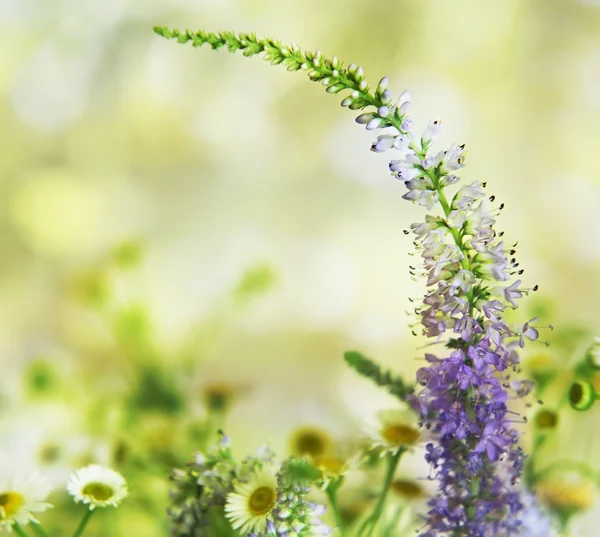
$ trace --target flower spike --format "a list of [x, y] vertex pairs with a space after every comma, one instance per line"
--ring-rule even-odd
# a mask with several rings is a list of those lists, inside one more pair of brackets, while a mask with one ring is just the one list
[[446, 149], [432, 151], [440, 130], [440, 120], [431, 120], [422, 134], [414, 134], [410, 116], [411, 98], [406, 90], [394, 101], [385, 76], [371, 92], [361, 67], [351, 64], [346, 68], [339, 60], [251, 34], [195, 32], [156, 27], [155, 32], [163, 37], [198, 46], [206, 43], [214, 49], [225, 47], [232, 52], [240, 50], [246, 57], [263, 53], [266, 61], [284, 66], [291, 71], [305, 70], [311, 80], [321, 83], [333, 94], [348, 90], [341, 104], [351, 110], [361, 110], [355, 121], [370, 131], [386, 129], [371, 145], [372, 152], [395, 151], [395, 157], [389, 162], [389, 171], [406, 189], [403, 199], [438, 212], [409, 227], [416, 237], [414, 243], [421, 256], [421, 264], [410, 267], [411, 275], [426, 275], [428, 289], [422, 304], [415, 308], [424, 335], [444, 344], [446, 349], [442, 356], [426, 354], [427, 365], [417, 372], [418, 391], [412, 394], [406, 385], [357, 353], [347, 353], [346, 360], [356, 370], [411, 404], [428, 430], [425, 459], [431, 467], [430, 478], [437, 483], [437, 491], [430, 501], [425, 525], [420, 531], [419, 537], [505, 537], [522, 535], [527, 526], [519, 515], [527, 510], [519, 483], [523, 467], [524, 455], [508, 404], [509, 400], [527, 395], [533, 386], [525, 382], [509, 382], [509, 372], [518, 370], [519, 357], [517, 351], [526, 341], [538, 339], [538, 330], [529, 322], [512, 328], [504, 321], [504, 310], [518, 307], [518, 300], [538, 287], [523, 288], [521, 280], [512, 281], [515, 274], [522, 275], [513, 248], [506, 248], [499, 233], [494, 229], [496, 217], [505, 205], [491, 206], [496, 198], [485, 193], [486, 183], [473, 182], [460, 187], [458, 173], [465, 165], [467, 152], [464, 144], [454, 144]]

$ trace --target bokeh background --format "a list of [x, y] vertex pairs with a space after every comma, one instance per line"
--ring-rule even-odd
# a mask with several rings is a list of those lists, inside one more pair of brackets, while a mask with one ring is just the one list
[[[411, 90], [415, 123], [423, 127], [431, 116], [442, 119], [441, 146], [464, 141], [470, 150], [463, 177], [488, 182], [488, 190], [506, 205], [498, 225], [517, 246], [526, 284], [541, 290], [522, 302], [521, 319], [537, 316], [557, 329], [541, 334], [555, 346], [532, 345], [529, 352], [564, 365], [576, 360], [600, 329], [600, 174], [596, 159], [600, 137], [600, 2], [592, 0], [395, 1], [313, 0], [1, 0], [0, 5], [0, 207], [0, 467], [41, 467], [59, 487], [70, 470], [89, 460], [123, 465], [133, 491], [129, 505], [89, 530], [116, 536], [134, 522], [140, 535], [165, 535], [166, 470], [189, 459], [192, 448], [206, 441], [207, 397], [225, 394], [230, 407], [225, 427], [240, 455], [269, 439], [285, 453], [293, 430], [300, 425], [318, 425], [336, 438], [357, 437], [390, 400], [343, 366], [342, 351], [355, 348], [410, 377], [421, 363], [423, 341], [411, 336], [408, 298], [421, 295], [424, 283], [410, 278], [412, 241], [401, 232], [424, 213], [401, 199], [404, 190], [387, 173], [386, 157], [368, 151], [373, 135], [354, 125], [352, 114], [301, 73], [287, 73], [262, 61], [168, 42], [151, 32], [154, 24], [193, 29], [254, 31], [363, 65], [372, 85], [386, 74], [394, 91]], [[550, 450], [593, 463], [599, 413], [569, 416]], [[58, 508], [49, 523], [61, 524]]]

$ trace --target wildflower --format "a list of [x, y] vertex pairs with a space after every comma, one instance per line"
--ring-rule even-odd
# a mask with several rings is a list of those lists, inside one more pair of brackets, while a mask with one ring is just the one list
[[89, 508], [93, 509], [97, 507], [117, 506], [128, 494], [128, 492], [125, 479], [117, 472], [107, 467], [95, 464], [93, 464], [78, 470], [70, 476], [67, 485], [67, 490], [77, 503], [89, 504]]
[[390, 487], [391, 491], [406, 501], [411, 501], [420, 500], [426, 497], [426, 490], [420, 485], [418, 481], [409, 479], [397, 479], [392, 482]]
[[234, 491], [228, 495], [225, 507], [226, 516], [231, 522], [233, 528], [243, 533], [250, 533], [259, 534], [265, 532], [268, 523], [273, 521], [272, 513], [277, 501], [277, 481], [274, 472], [270, 469], [265, 468], [255, 474], [248, 483], [240, 483], [235, 487]]
[[317, 427], [309, 426], [303, 426], [293, 431], [290, 442], [290, 450], [294, 455], [301, 456], [305, 456], [311, 458], [317, 458], [325, 456], [331, 451], [333, 444], [333, 440], [327, 432]]
[[317, 535], [328, 535], [331, 531], [319, 517], [325, 513], [325, 506], [308, 501], [307, 497], [311, 490], [310, 481], [302, 476], [306, 463], [301, 459], [290, 458], [283, 462], [275, 474], [273, 467], [266, 467], [258, 471], [246, 482], [237, 484], [234, 491], [228, 495], [225, 507], [226, 517], [230, 520], [232, 527], [240, 532], [259, 537], [288, 537], [293, 534], [302, 537], [311, 537]]
[[594, 483], [580, 475], [569, 472], [565, 472], [560, 475], [556, 475], [543, 480], [536, 484], [535, 490], [541, 502], [566, 519], [577, 513], [587, 510], [593, 505], [596, 493], [596, 488]]
[[[218, 443], [210, 447], [207, 453], [197, 453], [193, 461], [186, 465], [185, 469], [174, 469], [171, 475], [172, 487], [169, 492], [171, 503], [167, 510], [171, 524], [171, 534], [178, 537], [186, 537], [190, 535], [204, 535], [203, 531], [210, 526], [210, 518], [209, 513], [216, 508], [221, 510], [226, 502], [227, 495], [234, 490], [234, 479], [238, 478], [242, 480], [251, 475], [264, 461], [261, 457], [253, 458], [249, 457], [243, 466], [234, 460], [231, 453], [229, 438], [223, 433]], [[271, 453], [265, 453], [268, 458]]]
[[0, 479], [0, 529], [4, 529], [10, 532], [12, 526], [16, 523], [24, 526], [30, 522], [39, 522], [33, 513], [41, 513], [53, 506], [45, 501], [50, 491], [50, 487], [46, 480], [37, 474], [33, 473], [26, 477], [20, 477], [4, 478]]
[[382, 457], [388, 453], [394, 454], [403, 449], [411, 447], [418, 443], [422, 439], [422, 434], [418, 427], [413, 415], [399, 410], [389, 410], [381, 412], [377, 415], [379, 423], [373, 434], [373, 441], [372, 448], [381, 450], [380, 454]]
[[277, 492], [277, 505], [274, 511], [274, 521], [270, 528], [271, 532], [268, 536], [287, 537], [294, 535], [301, 537], [312, 537], [320, 535], [329, 535], [332, 531], [320, 518], [325, 512], [325, 507], [320, 504], [316, 504], [309, 500], [308, 496], [311, 491], [310, 481], [303, 478], [298, 478], [295, 468], [298, 461], [292, 458], [284, 461], [279, 470], [277, 476], [278, 487]]
[[[247, 34], [239, 37], [231, 33], [183, 32], [156, 26], [157, 34], [182, 42], [192, 41], [195, 46], [208, 43], [215, 49], [226, 45], [231, 51], [242, 50], [247, 57], [266, 50], [266, 59], [295, 71], [307, 65], [310, 80], [322, 82], [330, 93], [351, 90], [341, 103], [352, 110], [363, 110], [356, 120], [368, 130], [387, 129], [371, 146], [374, 152], [395, 151], [398, 157], [390, 161], [389, 170], [408, 190], [403, 197], [430, 210], [437, 205], [442, 215], [411, 226], [417, 237], [415, 243], [422, 256], [422, 266], [410, 270], [426, 272], [428, 289], [423, 305], [416, 308], [426, 335], [445, 342], [448, 350], [443, 356], [426, 355], [427, 364], [416, 373], [420, 391], [411, 395], [403, 394], [420, 414], [428, 433], [425, 458], [431, 467], [431, 478], [439, 485], [436, 494], [431, 498], [422, 537], [484, 537], [518, 535], [524, 525], [518, 516], [523, 509], [522, 492], [515, 486], [521, 476], [524, 457], [507, 403], [513, 396], [507, 370], [518, 371], [519, 358], [515, 348], [538, 337], [537, 330], [527, 323], [512, 331], [503, 318], [504, 309], [517, 307], [517, 301], [530, 291], [517, 280], [511, 283], [512, 276], [521, 274], [512, 249], [507, 249], [493, 228], [495, 211], [489, 211], [484, 201], [486, 185], [475, 182], [460, 188], [451, 199], [444, 188], [459, 182], [456, 172], [465, 165], [466, 150], [464, 145], [453, 144], [446, 150], [434, 152], [430, 149], [441, 128], [437, 120], [432, 121], [421, 137], [411, 133], [413, 122], [407, 115], [410, 108], [410, 95], [405, 91], [394, 104], [386, 80], [382, 79], [374, 93], [370, 92], [361, 68], [351, 64], [347, 69], [312, 53], [303, 53], [296, 49], [292, 58], [273, 42]], [[419, 430], [403, 424], [384, 424], [378, 435], [378, 441], [383, 448], [397, 454], [399, 450], [420, 440]], [[516, 391], [523, 393], [529, 390], [528, 384], [519, 384]]]
[[553, 528], [548, 514], [545, 509], [541, 508], [534, 495], [530, 493], [526, 493], [522, 495], [523, 508], [520, 516], [522, 527], [518, 536], [521, 537], [558, 537], [558, 532]]
[[[517, 483], [522, 470], [524, 455], [518, 444], [519, 436], [512, 426], [507, 403], [511, 387], [516, 396], [522, 396], [531, 391], [531, 382], [508, 382], [503, 372], [519, 362], [514, 346], [524, 347], [525, 339], [536, 340], [539, 334], [530, 321], [511, 330], [502, 318], [506, 307], [516, 308], [518, 300], [529, 291], [521, 287], [521, 280], [510, 283], [510, 277], [516, 269], [516, 260], [507, 258], [505, 248], [493, 228], [495, 221], [484, 201], [484, 186], [477, 181], [460, 188], [451, 200], [446, 198], [445, 186], [458, 182], [455, 172], [464, 166], [465, 147], [454, 144], [446, 151], [431, 154], [430, 146], [439, 128], [438, 124], [431, 123], [420, 140], [409, 132], [407, 117], [403, 116], [392, 127], [412, 141], [398, 149], [391, 144], [378, 144], [377, 150], [394, 149], [404, 155], [390, 162], [390, 171], [403, 181], [408, 191], [403, 198], [431, 209], [438, 204], [444, 213], [442, 218], [427, 216], [425, 223], [411, 225], [430, 286], [422, 307], [417, 308], [426, 335], [441, 341], [445, 335], [452, 350], [445, 356], [425, 355], [428, 365], [418, 370], [417, 379], [422, 391], [408, 397], [429, 430], [425, 459], [431, 466], [431, 478], [438, 482], [438, 492], [430, 499], [426, 530], [421, 533], [422, 537], [446, 535], [486, 537], [519, 533], [522, 523], [517, 515], [522, 507], [519, 490], [510, 490], [509, 485]], [[389, 449], [391, 434], [380, 434]]]

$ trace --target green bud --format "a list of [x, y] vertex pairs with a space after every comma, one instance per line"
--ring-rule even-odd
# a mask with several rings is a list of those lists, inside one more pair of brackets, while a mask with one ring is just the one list
[[586, 380], [577, 380], [571, 384], [569, 392], [569, 403], [574, 410], [585, 411], [592, 407], [593, 403], [599, 396], [595, 391], [591, 383]]
[[327, 87], [326, 90], [328, 93], [332, 93], [336, 94], [345, 89], [346, 89], [345, 85], [343, 84], [334, 84]]
[[586, 360], [590, 367], [597, 371], [600, 370], [600, 338], [595, 338], [594, 342], [591, 347], [587, 350], [586, 355]]

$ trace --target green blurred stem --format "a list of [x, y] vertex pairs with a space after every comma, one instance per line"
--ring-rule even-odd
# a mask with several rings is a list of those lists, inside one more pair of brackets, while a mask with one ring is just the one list
[[366, 537], [371, 537], [376, 525], [380, 518], [383, 511], [391, 483], [395, 474], [396, 469], [401, 457], [405, 453], [405, 448], [400, 448], [394, 455], [388, 455], [387, 463], [388, 464], [382, 490], [377, 503], [373, 512], [362, 525], [358, 532], [357, 537], [361, 537], [368, 526], [368, 532], [366, 533]]
[[385, 531], [385, 537], [394, 537], [401, 515], [403, 514], [404, 506], [399, 506], [396, 510], [392, 519], [390, 523], [387, 527]]
[[547, 477], [557, 471], [571, 471], [576, 472], [583, 477], [592, 477], [598, 486], [600, 486], [600, 473], [595, 471], [592, 467], [587, 464], [569, 460], [559, 460], [533, 475], [533, 482], [541, 480]]
[[334, 518], [336, 524], [338, 529], [338, 533], [340, 537], [345, 537], [345, 531], [343, 519], [342, 519], [337, 502], [337, 494], [338, 490], [341, 485], [343, 478], [341, 478], [335, 482], [330, 483], [327, 487], [326, 492]]
[[27, 534], [18, 522], [14, 522], [12, 526], [12, 528], [19, 537], [28, 537]]
[[88, 509], [84, 514], [78, 526], [73, 535], [73, 537], [80, 537], [85, 529], [94, 511], [93, 509]]
[[39, 537], [47, 537], [47, 535], [40, 524], [33, 522], [31, 525], [35, 534]]

